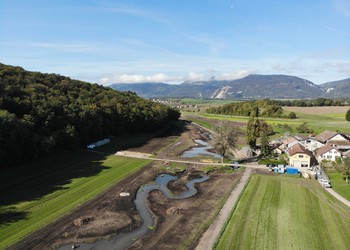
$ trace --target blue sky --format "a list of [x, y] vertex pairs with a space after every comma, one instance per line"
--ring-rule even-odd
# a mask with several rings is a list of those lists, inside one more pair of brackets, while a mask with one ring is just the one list
[[150, 81], [179, 82], [187, 80], [204, 80], [214, 76], [218, 79], [236, 79], [252, 73], [263, 74], [285, 74], [298, 76], [312, 81], [317, 84], [350, 77], [350, 0], [182, 0], [138, 0], [102, 0], [98, 1], [80, 0], [0, 0], [0, 62], [23, 67], [27, 70], [61, 74], [79, 79], [106, 85], [117, 82], [139, 82]]

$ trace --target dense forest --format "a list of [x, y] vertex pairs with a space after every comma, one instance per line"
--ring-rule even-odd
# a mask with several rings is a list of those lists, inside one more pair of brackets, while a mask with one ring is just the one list
[[231, 103], [218, 107], [212, 107], [206, 110], [209, 113], [213, 114], [236, 115], [240, 116], [263, 117], [271, 117], [286, 118], [284, 117], [292, 118], [296, 118], [294, 113], [292, 112], [287, 115], [285, 115], [281, 106], [276, 101], [272, 100], [257, 100], [255, 101], [248, 101]]
[[179, 111], [164, 105], [140, 98], [135, 93], [127, 92], [118, 92], [109, 88], [72, 79], [60, 75], [26, 71], [21, 68], [0, 64], [0, 168], [39, 158], [57, 151], [64, 149], [78, 148], [107, 136], [151, 131], [159, 128], [169, 121], [178, 119], [180, 115]]

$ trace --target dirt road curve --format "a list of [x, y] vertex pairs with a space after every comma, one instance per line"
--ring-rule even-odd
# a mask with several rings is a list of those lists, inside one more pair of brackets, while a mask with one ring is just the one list
[[346, 199], [337, 193], [332, 189], [328, 188], [326, 188], [326, 192], [327, 191], [337, 199], [349, 207], [350, 207], [350, 202]]
[[237, 186], [232, 192], [218, 215], [208, 229], [203, 235], [198, 244], [195, 250], [207, 250], [212, 248], [216, 240], [220, 233], [220, 232], [229, 216], [232, 209], [238, 200], [240, 195], [244, 188], [253, 170], [248, 168], [245, 172]]

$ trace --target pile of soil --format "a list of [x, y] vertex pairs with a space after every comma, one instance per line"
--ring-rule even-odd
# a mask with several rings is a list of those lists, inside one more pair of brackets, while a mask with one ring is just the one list
[[103, 235], [108, 235], [121, 230], [121, 229], [126, 228], [132, 224], [132, 221], [130, 217], [126, 212], [101, 211], [100, 211], [94, 211], [88, 214], [73, 221], [76, 227], [71, 229], [70, 231], [65, 233], [65, 237], [67, 238], [78, 235], [81, 236], [78, 238], [84, 238], [97, 237]]

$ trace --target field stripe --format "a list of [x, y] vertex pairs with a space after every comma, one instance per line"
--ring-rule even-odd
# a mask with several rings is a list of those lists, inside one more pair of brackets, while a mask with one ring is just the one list
[[250, 181], [216, 246], [216, 249], [348, 249], [350, 242], [350, 209], [330, 195], [314, 180], [309, 180], [298, 178], [279, 176], [253, 175]]

